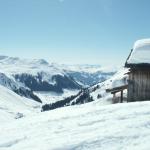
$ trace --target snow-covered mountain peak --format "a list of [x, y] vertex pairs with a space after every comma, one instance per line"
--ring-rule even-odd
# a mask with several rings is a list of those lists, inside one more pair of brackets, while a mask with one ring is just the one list
[[23, 65], [23, 64], [26, 65], [49, 65], [49, 64], [46, 60], [42, 59], [22, 59], [18, 57], [14, 57], [4, 56], [0, 56], [0, 63], [9, 65], [9, 64], [13, 65], [11, 64], [16, 64], [20, 65], [18, 64]]
[[49, 65], [49, 64], [46, 60], [42, 59], [33, 59], [32, 62], [34, 64], [45, 65]]
[[50, 73], [51, 75], [58, 74], [63, 74], [63, 71], [58, 68], [54, 67], [51, 66], [46, 60], [42, 59], [21, 59], [17, 57], [0, 56], [0, 64], [3, 64], [1, 65], [0, 66], [0, 70], [4, 73], [10, 74], [14, 74], [29, 73], [33, 75], [37, 75], [37, 73], [42, 72], [42, 71]]
[[17, 57], [12, 57], [4, 56], [0, 56], [0, 63], [7, 64], [9, 63], [10, 65], [10, 63], [14, 64], [18, 62], [19, 60], [19, 58]]

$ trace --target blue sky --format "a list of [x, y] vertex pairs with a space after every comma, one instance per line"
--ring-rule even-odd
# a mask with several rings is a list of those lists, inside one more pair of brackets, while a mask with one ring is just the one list
[[135, 40], [150, 37], [150, 0], [0, 0], [0, 55], [18, 56], [26, 58], [44, 58], [50, 61], [54, 62], [76, 64], [83, 63], [107, 65], [111, 64], [116, 65], [116, 64], [123, 65], [132, 47]]

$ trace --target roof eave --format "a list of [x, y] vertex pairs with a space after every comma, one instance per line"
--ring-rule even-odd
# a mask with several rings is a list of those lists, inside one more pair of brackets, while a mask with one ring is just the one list
[[125, 67], [127, 68], [136, 69], [150, 69], [150, 63], [141, 63], [137, 64], [129, 63], [125, 63]]

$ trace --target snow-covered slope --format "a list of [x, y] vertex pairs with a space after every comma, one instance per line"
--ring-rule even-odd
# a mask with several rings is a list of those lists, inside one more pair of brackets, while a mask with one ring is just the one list
[[16, 81], [13, 77], [14, 76], [8, 75], [3, 74], [5, 73], [0, 73], [0, 85], [1, 85], [11, 90], [21, 96], [25, 96], [24, 97], [33, 99], [38, 102], [43, 102], [30, 90], [32, 89], [30, 89], [23, 84], [19, 82]]
[[119, 104], [106, 106], [102, 106], [94, 102], [83, 105], [71, 107], [67, 107], [47, 112], [22, 118], [7, 124], [0, 124], [0, 149], [3, 150], [54, 150], [149, 150], [150, 146], [150, 119], [150, 102], [143, 102], [123, 104]]
[[18, 95], [12, 91], [0, 85], [0, 124], [2, 124], [6, 122], [10, 122], [10, 121], [18, 118], [21, 117], [25, 116], [32, 113], [33, 115], [34, 113], [35, 112], [40, 111], [40, 104], [30, 99], [25, 98]]
[[[103, 82], [97, 84], [91, 87], [80, 90], [78, 94], [69, 97], [62, 100], [60, 100], [51, 104], [52, 103], [48, 103], [42, 106], [42, 111], [45, 111], [54, 109], [67, 106], [73, 105], [77, 105], [87, 103], [93, 101], [100, 101], [101, 105], [106, 105], [118, 102], [119, 98], [120, 95], [117, 94], [118, 99], [114, 101], [112, 99], [113, 95], [111, 93], [107, 93], [106, 90], [107, 89], [108, 89], [120, 86], [127, 85], [128, 75], [128, 69], [124, 68], [121, 68], [116, 74], [109, 79]], [[127, 90], [125, 90], [123, 94], [124, 100], [128, 99], [127, 98]]]
[[[119, 71], [110, 78], [107, 80], [103, 82], [96, 84], [95, 85], [88, 88], [87, 89], [88, 93], [89, 91], [89, 97], [94, 101], [100, 101], [101, 105], [106, 105], [114, 103], [112, 101], [112, 99], [113, 95], [110, 93], [106, 93], [106, 89], [110, 89], [116, 87], [124, 85], [127, 85], [128, 76], [127, 72], [128, 74], [128, 69], [126, 68], [120, 68]], [[127, 91], [124, 91], [124, 97], [127, 97]], [[82, 92], [80, 95], [81, 95], [84, 93]], [[74, 99], [73, 101], [75, 101]]]
[[[107, 98], [110, 104], [111, 102], [112, 104], [112, 95], [110, 93], [106, 93], [106, 89], [109, 89], [120, 86], [127, 85], [128, 76], [127, 72], [128, 74], [128, 70], [127, 68], [123, 68], [121, 69], [113, 76], [109, 79], [101, 83], [95, 85], [88, 90], [90, 90], [90, 94], [93, 98], [95, 100], [100, 100], [104, 98], [104, 97], [108, 97]], [[124, 94], [126, 95], [126, 90]]]

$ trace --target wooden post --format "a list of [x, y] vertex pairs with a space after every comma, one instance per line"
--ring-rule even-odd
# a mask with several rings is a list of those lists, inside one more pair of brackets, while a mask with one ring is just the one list
[[121, 97], [120, 102], [123, 103], [123, 90], [121, 90]]
[[116, 93], [114, 93], [113, 96], [113, 98], [116, 98]]

